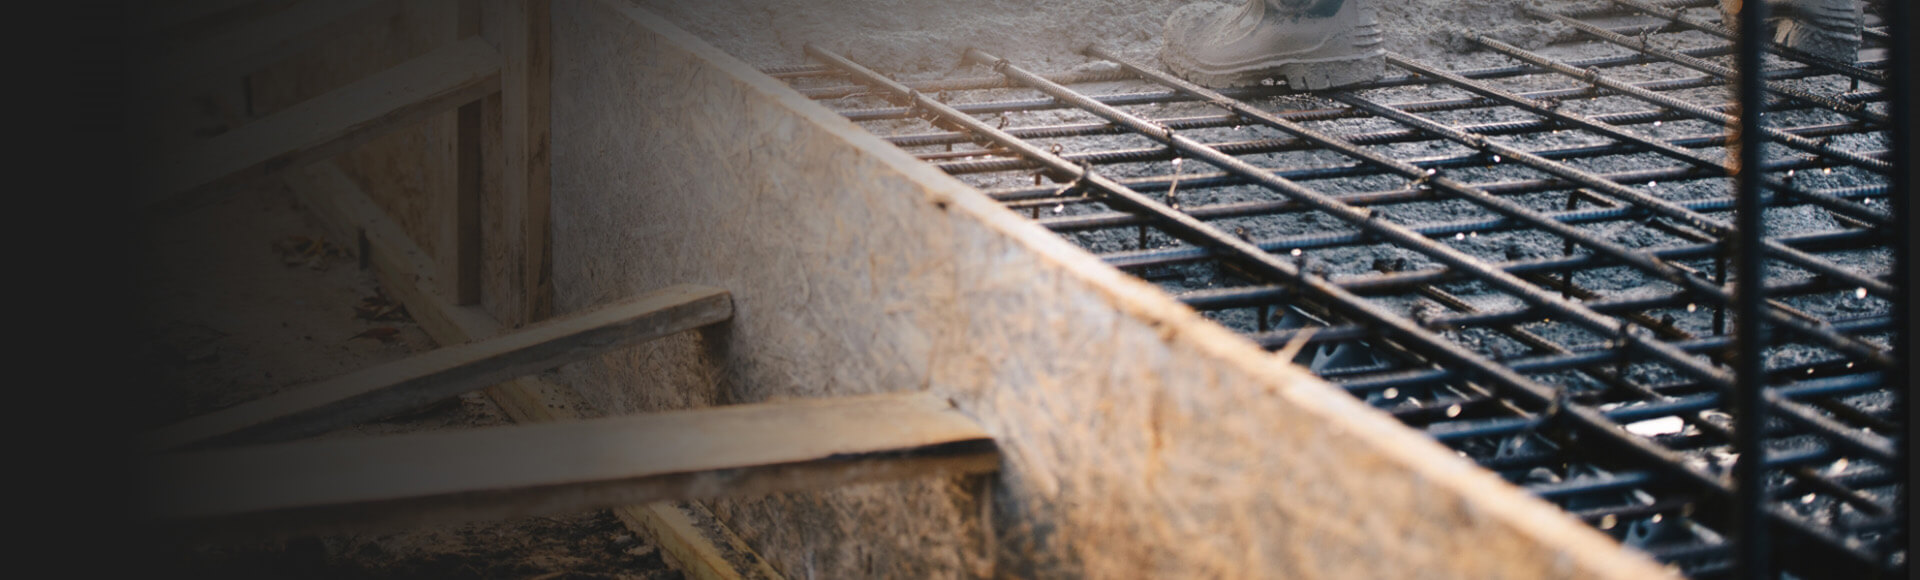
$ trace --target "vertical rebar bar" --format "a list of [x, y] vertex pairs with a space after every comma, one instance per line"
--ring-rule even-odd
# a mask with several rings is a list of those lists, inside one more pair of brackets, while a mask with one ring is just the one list
[[1739, 454], [1735, 467], [1736, 577], [1752, 580], [1762, 580], [1772, 576], [1765, 515], [1768, 505], [1764, 460], [1766, 405], [1764, 394], [1766, 375], [1762, 355], [1766, 345], [1766, 325], [1761, 315], [1764, 301], [1765, 253], [1759, 246], [1764, 238], [1764, 164], [1763, 119], [1765, 100], [1762, 60], [1766, 11], [1765, 1], [1747, 0], [1738, 9], [1737, 65], [1738, 135], [1729, 143], [1736, 148], [1736, 236], [1733, 246], [1734, 269], [1738, 272], [1734, 310], [1736, 355], [1733, 362], [1735, 379], [1732, 397], [1736, 414], [1735, 447]]
[[[1891, 468], [1905, 484], [1899, 492], [1907, 497], [1894, 498], [1894, 505], [1905, 505], [1904, 521], [1896, 527], [1906, 531], [1908, 546], [1913, 542], [1911, 523], [1920, 517], [1915, 514], [1920, 507], [1910, 500], [1912, 492], [1912, 468], [1911, 447], [1913, 423], [1912, 412], [1912, 365], [1915, 358], [1915, 328], [1910, 305], [1914, 291], [1912, 259], [1917, 250], [1911, 228], [1913, 198], [1920, 193], [1920, 148], [1915, 147], [1913, 134], [1920, 122], [1920, 94], [1916, 94], [1913, 75], [1917, 61], [1911, 36], [1889, 35], [1891, 70], [1889, 75], [1892, 158], [1900, 168], [1892, 175], [1893, 183], [1890, 199], [1896, 224], [1909, 227], [1895, 227], [1894, 276], [1905, 299], [1892, 301], [1893, 317], [1896, 330], [1894, 347], [1897, 363], [1889, 374], [1887, 386], [1899, 394], [1894, 401], [1894, 416], [1902, 420], [1902, 434], [1897, 445], [1899, 459]], [[1912, 2], [1887, 2], [1890, 23], [1912, 23], [1917, 11]], [[1905, 561], [1912, 562], [1910, 553]]]

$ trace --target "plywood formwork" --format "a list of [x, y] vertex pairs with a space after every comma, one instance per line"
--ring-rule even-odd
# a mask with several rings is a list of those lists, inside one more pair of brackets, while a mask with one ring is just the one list
[[[405, 0], [375, 3], [363, 11], [348, 16], [338, 32], [317, 40], [304, 50], [284, 57], [246, 76], [250, 113], [257, 115], [269, 115], [369, 75], [406, 62], [456, 40], [455, 1], [445, 0]], [[448, 113], [390, 133], [335, 158], [336, 163], [359, 183], [431, 256], [441, 256], [439, 231], [445, 230], [450, 213], [436, 192], [448, 190], [453, 183], [455, 113]]]
[[[311, 207], [346, 233], [358, 230], [374, 267], [443, 344], [472, 340], [546, 316], [548, 291], [558, 313], [579, 312], [673, 284], [712, 284], [734, 293], [735, 321], [566, 369], [599, 415], [899, 391], [928, 391], [978, 420], [996, 440], [1006, 462], [994, 479], [956, 477], [716, 502], [713, 511], [745, 539], [738, 543], [707, 521], [700, 506], [621, 508], [622, 517], [661, 536], [678, 558], [704, 576], [728, 577], [737, 561], [715, 556], [748, 545], [788, 576], [925, 576], [1642, 577], [1662, 573], [1650, 562], [1306, 373], [1201, 317], [1148, 284], [1132, 279], [749, 67], [622, 0], [456, 2], [415, 0], [370, 8], [371, 41], [330, 40], [251, 76], [254, 114], [267, 112], [477, 34], [501, 54], [500, 91], [469, 110], [393, 135], [289, 178]], [[489, 391], [521, 421], [566, 419], [531, 402], [548, 388], [523, 379]], [[472, 251], [477, 237], [482, 273], [478, 289], [452, 289]], [[478, 188], [459, 152], [481, 138]], [[551, 124], [551, 197], [547, 189], [548, 120]], [[748, 558], [746, 576], [768, 575]], [[454, 208], [479, 201], [478, 216]], [[482, 126], [460, 122], [475, 110]]]
[[[513, 327], [545, 316], [544, 245], [544, 118], [528, 115], [530, 110], [545, 110], [545, 2], [496, 0], [404, 0], [376, 3], [346, 15], [328, 33], [244, 76], [245, 98], [251, 115], [268, 115], [476, 35], [500, 52], [498, 92], [481, 101], [384, 135], [332, 160], [437, 263], [436, 274], [457, 274], [454, 264], [467, 261], [467, 280], [453, 286], [455, 303], [477, 303], [488, 313]], [[463, 153], [480, 157], [477, 165], [460, 157]]]
[[[362, 266], [377, 273], [385, 290], [401, 301], [434, 340], [444, 346], [486, 339], [546, 317], [546, 192], [547, 2], [539, 0], [419, 0], [335, 5], [331, 0], [214, 1], [155, 7], [143, 40], [161, 48], [140, 71], [150, 73], [170, 64], [195, 70], [192, 84], [136, 82], [135, 87], [151, 110], [141, 116], [140, 143], [157, 155], [182, 147], [198, 148], [291, 110], [319, 103], [359, 106], [366, 100], [330, 98], [342, 87], [386, 83], [381, 76], [447, 48], [484, 42], [498, 60], [492, 93], [420, 123], [383, 122], [378, 137], [324, 163], [270, 163], [262, 177], [282, 177], [337, 244], [358, 246]], [[774, 573], [697, 502], [660, 502], [614, 508], [613, 513], [635, 530], [650, 534], [692, 576], [703, 578], [777, 577]], [[524, 376], [485, 390], [516, 423], [575, 421], [592, 414], [567, 387]], [[214, 126], [193, 126], [190, 116], [167, 113], [189, 105], [218, 117]], [[146, 74], [141, 79], [171, 81], [176, 75]], [[182, 54], [226, 55], [219, 59], [178, 57]], [[348, 132], [359, 125], [333, 126], [326, 130]], [[382, 106], [413, 106], [387, 99]]]
[[713, 510], [781, 571], [792, 576], [1199, 576], [1523, 578], [1656, 576], [1661, 568], [1386, 416], [1183, 307], [1158, 289], [1123, 274], [767, 77], [625, 1], [567, 0], [552, 5], [552, 282], [555, 312], [572, 312], [653, 288], [685, 283], [729, 288], [737, 311], [731, 327], [676, 337], [566, 369], [574, 385], [604, 412], [623, 413], [898, 390], [926, 390], [951, 400], [993, 434], [1006, 460], [999, 476], [983, 485], [956, 479], [716, 502]]

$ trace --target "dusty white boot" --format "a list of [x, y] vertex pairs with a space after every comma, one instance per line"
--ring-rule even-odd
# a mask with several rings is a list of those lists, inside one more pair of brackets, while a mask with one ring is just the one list
[[1283, 78], [1292, 89], [1319, 90], [1379, 79], [1384, 69], [1383, 37], [1370, 0], [1249, 0], [1242, 6], [1208, 2], [1187, 5], [1174, 13], [1167, 22], [1162, 60], [1175, 74], [1207, 86], [1250, 86], [1269, 78]]
[[[1821, 57], [1846, 63], [1856, 62], [1860, 48], [1864, 18], [1863, 5], [1856, 0], [1770, 0], [1768, 4], [1770, 41], [1801, 50]], [[1728, 26], [1734, 27], [1734, 18], [1743, 0], [1720, 0], [1719, 7]]]

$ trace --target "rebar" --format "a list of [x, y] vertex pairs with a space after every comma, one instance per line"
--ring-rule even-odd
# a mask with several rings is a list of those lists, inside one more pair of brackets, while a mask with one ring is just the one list
[[[1770, 503], [1761, 458], [1765, 451], [1764, 427], [1770, 411], [1766, 395], [1763, 350], [1767, 343], [1768, 324], [1762, 318], [1767, 253], [1759, 250], [1765, 231], [1764, 173], [1757, 170], [1735, 171], [1736, 220], [1741, 231], [1729, 252], [1740, 275], [1736, 288], [1735, 318], [1740, 321], [1735, 337], [1736, 354], [1733, 362], [1738, 382], [1730, 392], [1739, 426], [1734, 445], [1740, 456], [1734, 466], [1737, 508], [1734, 541], [1736, 547], [1735, 574], [1754, 580], [1764, 580], [1776, 575], [1769, 550], [1772, 542], [1764, 515]], [[1730, 143], [1738, 168], [1760, 168], [1765, 160], [1763, 140], [1751, 138], [1764, 130], [1766, 81], [1756, 72], [1763, 69], [1760, 39], [1766, 34], [1766, 2], [1745, 2], [1737, 12], [1737, 69], [1739, 138]]]
[[[1219, 93], [1142, 66], [1097, 47], [1090, 47], [1087, 54], [1116, 62], [1135, 73], [1319, 145], [1365, 161], [1455, 195], [1531, 228], [1546, 231], [1663, 279], [1698, 292], [1706, 300], [1726, 304], [1732, 297], [1720, 286], [1572, 226], [1573, 221], [1601, 214], [1547, 216], [1517, 203], [1400, 160], [1393, 159], [1257, 109]], [[1484, 153], [1504, 156], [1562, 178], [1624, 198], [1638, 207], [1728, 236], [1733, 229], [1688, 208], [1518, 149], [1340, 92], [1331, 98], [1377, 115], [1474, 147]], [[1468, 256], [1427, 240], [1394, 232], [1395, 225], [1369, 215], [1347, 220], [1374, 235], [1387, 235], [1404, 245], [1476, 275], [1487, 275], [1486, 281], [1603, 333], [1621, 324], [1564, 301], [1557, 303], [1533, 286], [1496, 270], [1457, 265]], [[1890, 284], [1860, 275], [1777, 242], [1763, 240], [1767, 250], [1792, 260], [1795, 265], [1856, 284], [1882, 297], [1894, 292]], [[1661, 142], [1632, 135], [1600, 122], [1550, 110], [1539, 110], [1562, 122], [1595, 129], [1621, 140], [1716, 168], [1721, 166]], [[1891, 366], [1891, 360], [1876, 350], [1848, 341], [1816, 326], [1796, 323], [1781, 312], [1768, 311], [1757, 314], [1874, 361], [1878, 366]], [[1419, 65], [1396, 55], [1388, 55], [1388, 62], [1502, 100], [1513, 100], [1514, 96], [1453, 75]], [[1668, 363], [1703, 378], [1713, 377], [1714, 370], [1687, 364], [1690, 359], [1673, 352], [1662, 352], [1654, 343], [1628, 333], [1626, 341]], [[1436, 235], [1500, 228], [1506, 224], [1496, 221], [1412, 229], [1409, 233]], [[1354, 208], [1329, 197], [1352, 217]], [[1117, 111], [1104, 109], [1093, 112], [1118, 123], [1108, 113]], [[1168, 128], [1168, 145], [1175, 145]]]
[[[1530, 14], [1562, 23], [1609, 42], [1668, 60], [1674, 63], [1725, 79], [1731, 79], [1738, 76], [1735, 70], [1695, 57], [1653, 45], [1643, 37], [1638, 39], [1619, 34], [1570, 17], [1552, 13], [1529, 5], [1526, 9]], [[1777, 83], [1766, 81], [1762, 75], [1755, 75], [1755, 80], [1759, 81], [1761, 90], [1820, 105], [1864, 121], [1879, 123], [1887, 123], [1886, 116], [1866, 110], [1860, 105], [1821, 95], [1814, 94]], [[1739, 52], [1744, 60], [1745, 54], [1744, 49]]]
[[[1880, 72], [1863, 69], [1850, 62], [1842, 62], [1770, 41], [1766, 43], [1765, 49], [1768, 53], [1796, 60], [1824, 70], [1844, 75], [1854, 79], [1879, 83], [1886, 81], [1886, 75]], [[1612, 0], [1614, 3], [1656, 16], [1690, 29], [1707, 33], [1730, 41], [1737, 38], [1737, 34], [1726, 27], [1686, 16], [1677, 8], [1640, 0]]]
[[[1551, 69], [1556, 72], [1601, 87], [1684, 113], [1696, 118], [1732, 128], [1739, 123], [1732, 116], [1634, 86], [1599, 73], [1595, 68], [1579, 69], [1483, 35], [1472, 36], [1475, 42], [1512, 57]], [[1887, 162], [1833, 149], [1821, 143], [1779, 131], [1770, 127], [1761, 127], [1761, 133], [1773, 141], [1789, 147], [1880, 173], [1891, 172], [1891, 167]]]
[[[1906, 525], [1895, 513], [1906, 487], [1904, 397], [1904, 326], [1904, 251], [1885, 266], [1887, 245], [1906, 235], [1898, 153], [1862, 147], [1907, 112], [1895, 98], [1906, 76], [1893, 60], [1837, 63], [1773, 44], [1763, 49], [1799, 61], [1763, 71], [1756, 62], [1763, 45], [1646, 39], [1679, 31], [1729, 38], [1724, 28], [1674, 10], [1712, 4], [1616, 0], [1610, 7], [1541, 16], [1634, 52], [1565, 62], [1482, 37], [1473, 39], [1519, 64], [1449, 72], [1397, 55], [1389, 61], [1403, 73], [1333, 92], [1299, 93], [1279, 83], [1233, 90], [1208, 90], [1094, 46], [1085, 53], [1119, 68], [1043, 76], [976, 49], [961, 56], [994, 74], [903, 85], [818, 46], [806, 50], [820, 64], [778, 70], [856, 122], [924, 119], [934, 130], [880, 136], [983, 188], [987, 196], [1092, 249], [1107, 263], [1169, 288], [1182, 302], [1237, 329], [1268, 350], [1305, 343], [1296, 360], [1347, 391], [1637, 548], [1695, 575], [1767, 566], [1808, 579], [1904, 574]], [[1758, 208], [1822, 216], [1831, 225], [1776, 235], [1760, 226]], [[1605, 70], [1655, 62], [1707, 73], [1626, 83]], [[1468, 95], [1387, 102], [1370, 93], [1398, 86], [1459, 90]], [[1090, 114], [1096, 121], [1034, 126], [1020, 113], [1048, 108]], [[1477, 239], [1551, 247], [1553, 252], [1487, 257]], [[1509, 91], [1496, 80], [1565, 78], [1574, 87]], [[1763, 562], [1751, 553], [1756, 527], [1787, 546]], [[1248, 231], [1244, 223], [1310, 224], [1319, 215], [1336, 218], [1334, 227]], [[1693, 102], [1702, 92], [1754, 88], [1749, 102]], [[1320, 258], [1375, 255], [1373, 271], [1357, 274]], [[1793, 124], [1742, 125], [1755, 110], [1792, 112]], [[1736, 135], [1794, 150], [1762, 162]], [[1626, 104], [1587, 114], [1559, 104], [1605, 97]], [[1583, 23], [1585, 17], [1661, 18], [1652, 26]], [[1275, 112], [1255, 104], [1284, 95], [1305, 108]], [[1674, 123], [1705, 123], [1709, 132], [1689, 134], [1656, 129]], [[1540, 137], [1567, 130], [1602, 140], [1571, 143]], [[1164, 119], [1149, 118], [1128, 109], [1175, 104]], [[1761, 275], [1755, 260], [1780, 261], [1779, 274]], [[1423, 143], [1456, 151], [1407, 156]], [[1115, 149], [1111, 135], [1153, 144]], [[947, 91], [972, 91], [963, 105], [949, 105]], [[1401, 208], [1446, 208], [1439, 219]], [[1618, 231], [1660, 235], [1652, 246]], [[1457, 112], [1474, 114], [1475, 123], [1443, 122]], [[1085, 94], [1067, 85], [1097, 85], [1108, 92]], [[1628, 295], [1621, 281], [1647, 285]]]

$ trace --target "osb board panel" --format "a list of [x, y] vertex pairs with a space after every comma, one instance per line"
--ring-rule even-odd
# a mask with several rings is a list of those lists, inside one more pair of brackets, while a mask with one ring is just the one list
[[[455, 39], [454, 0], [404, 0], [380, 3], [353, 18], [360, 21], [350, 32], [329, 37], [309, 50], [248, 76], [251, 113], [263, 116], [439, 48]], [[441, 193], [453, 186], [453, 113], [449, 113], [393, 132], [336, 158], [335, 162], [365, 190], [429, 254], [439, 257], [439, 233], [450, 213], [439, 208]]]
[[992, 481], [929, 481], [717, 503], [714, 510], [774, 564], [793, 577], [990, 576], [1401, 578], [1651, 577], [1665, 573], [1657, 566], [1380, 413], [1201, 317], [1151, 286], [1128, 277], [738, 62], [620, 0], [567, 0], [554, 8], [553, 216], [556, 313], [678, 283], [709, 284], [733, 291], [736, 314], [731, 326], [678, 336], [565, 370], [590, 401], [611, 413], [924, 388], [948, 397], [995, 435], [1008, 459]]

